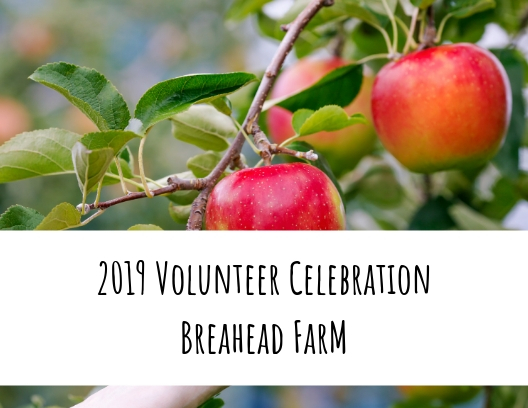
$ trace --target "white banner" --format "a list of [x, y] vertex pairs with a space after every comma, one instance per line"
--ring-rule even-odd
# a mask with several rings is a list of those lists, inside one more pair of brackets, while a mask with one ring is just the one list
[[234, 385], [273, 385], [528, 384], [526, 331], [528, 273], [527, 232], [155, 232], [0, 232], [0, 308], [1, 312], [0, 357], [0, 385], [61, 385], [72, 384], [183, 385], [229, 384]]

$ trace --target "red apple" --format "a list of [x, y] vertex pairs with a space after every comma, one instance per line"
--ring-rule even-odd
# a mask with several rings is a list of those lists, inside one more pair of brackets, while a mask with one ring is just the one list
[[210, 230], [341, 230], [345, 228], [344, 207], [337, 189], [329, 178], [320, 170], [310, 165], [302, 163], [288, 163], [241, 170], [229, 175], [217, 184], [210, 195], [206, 210], [205, 227]]
[[[320, 151], [328, 161], [336, 176], [339, 176], [355, 167], [361, 158], [372, 151], [376, 142], [376, 135], [372, 121], [370, 104], [371, 92], [374, 80], [372, 75], [365, 73], [362, 87], [359, 94], [345, 110], [349, 115], [360, 113], [364, 114], [369, 122], [367, 125], [359, 124], [335, 132], [322, 132], [302, 138], [313, 146], [316, 150]], [[347, 64], [345, 60], [336, 57], [329, 59], [315, 59], [309, 58], [303, 59], [287, 69], [280, 75], [270, 97], [277, 98], [291, 95], [311, 86], [331, 71]], [[281, 143], [296, 134], [291, 124], [292, 113], [280, 107], [272, 107], [268, 114], [268, 125], [271, 137], [277, 143]]]
[[411, 53], [396, 61], [388, 64], [379, 72], [375, 80], [372, 95], [372, 109], [375, 127], [384, 146], [410, 171], [428, 173], [455, 168], [467, 168], [479, 166], [491, 159], [499, 149], [508, 128], [512, 101], [510, 85], [504, 69], [496, 57], [488, 51], [472, 44], [445, 45]]

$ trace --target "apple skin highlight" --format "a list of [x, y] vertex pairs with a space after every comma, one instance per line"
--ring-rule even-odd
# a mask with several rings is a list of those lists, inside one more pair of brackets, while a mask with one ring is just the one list
[[[300, 139], [310, 144], [317, 150], [322, 153], [329, 163], [334, 173], [338, 177], [355, 167], [360, 160], [374, 149], [377, 139], [373, 124], [370, 104], [372, 87], [374, 80], [373, 75], [365, 73], [361, 89], [354, 101], [344, 109], [350, 115], [357, 113], [365, 114], [369, 124], [359, 124], [333, 132], [320, 132]], [[294, 94], [313, 85], [331, 71], [351, 63], [337, 57], [327, 59], [304, 58], [288, 68], [279, 76], [271, 95], [272, 99], [279, 98]], [[296, 134], [291, 124], [292, 113], [280, 107], [272, 107], [269, 112], [267, 118], [270, 135], [274, 142], [280, 144]]]
[[205, 222], [207, 230], [345, 230], [345, 218], [344, 207], [338, 192], [331, 180], [320, 170], [310, 165], [302, 163], [290, 163], [240, 170], [221, 180], [212, 191], [207, 205]]
[[387, 64], [376, 77], [372, 94], [372, 111], [377, 132], [386, 149], [407, 168], [413, 172], [428, 173], [455, 168], [467, 168], [479, 166], [492, 158], [500, 147], [508, 128], [511, 112], [512, 101], [510, 84], [505, 71], [498, 59], [490, 52], [472, 44], [454, 44], [436, 47], [411, 53], [397, 61]]

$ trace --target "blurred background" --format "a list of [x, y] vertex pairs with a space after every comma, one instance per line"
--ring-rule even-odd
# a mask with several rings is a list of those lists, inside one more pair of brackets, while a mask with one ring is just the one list
[[[404, 400], [405, 396], [398, 387], [360, 386], [350, 387], [273, 387], [235, 386], [222, 391], [220, 397], [225, 403], [225, 408], [388, 408]], [[72, 400], [77, 400], [95, 390], [89, 387], [0, 387], [0, 402], [3, 408], [39, 408], [56, 406], [61, 407], [69, 407], [73, 404]], [[454, 404], [455, 408], [482, 408], [484, 401], [484, 393], [481, 389], [478, 394], [466, 402]], [[437, 402], [433, 404], [415, 404], [414, 408], [423, 407], [448, 407]], [[30, 401], [33, 396], [33, 405]], [[408, 408], [413, 406], [408, 404]]]
[[[95, 126], [55, 91], [26, 79], [38, 67], [48, 62], [63, 61], [94, 68], [106, 75], [123, 94], [132, 112], [137, 100], [146, 90], [159, 81], [191, 73], [217, 73], [235, 71], [261, 73], [269, 62], [279, 43], [260, 34], [254, 19], [248, 19], [236, 24], [226, 24], [224, 18], [231, 2], [227, 0], [195, 0], [191, 1], [145, 0], [0, 0], [0, 144], [22, 131], [53, 127], [63, 128], [82, 134], [95, 130]], [[407, 173], [396, 171], [399, 185], [383, 178], [376, 181], [376, 194], [360, 194], [349, 207], [348, 222], [350, 229], [407, 229], [410, 219], [421, 203], [417, 190], [402, 192], [400, 185], [413, 185]], [[57, 204], [63, 202], [78, 204], [81, 199], [75, 175], [32, 179], [0, 185], [0, 215], [11, 205], [20, 204], [46, 214]], [[528, 229], [528, 177], [522, 179], [526, 192], [519, 195], [510, 184], [503, 185], [492, 168], [475, 182], [477, 203], [506, 228]], [[153, 180], [186, 170], [185, 161], [199, 150], [172, 137], [168, 121], [155, 127], [146, 145], [146, 172]], [[135, 224], [155, 224], [165, 229], [184, 229], [171, 219], [167, 210], [168, 201], [163, 199], [145, 200], [126, 203], [114, 208], [88, 225], [86, 229], [126, 229]], [[487, 13], [480, 13], [465, 25], [452, 21], [445, 32], [461, 40], [477, 41], [487, 47], [505, 47], [512, 38], [495, 23], [487, 24], [482, 31], [471, 29]], [[276, 0], [265, 5], [264, 11], [270, 18], [279, 18], [290, 8], [294, 0]], [[121, 195], [120, 185], [103, 189], [103, 200]], [[348, 55], [361, 57], [361, 36], [369, 33], [353, 30], [359, 47]], [[518, 48], [528, 56], [528, 38], [524, 35], [517, 38]], [[528, 149], [523, 147], [521, 151], [521, 170], [528, 172]], [[493, 199], [496, 185], [504, 190], [498, 201]], [[247, 148], [245, 154], [251, 164], [258, 160]], [[250, 99], [249, 90], [232, 98]], [[398, 202], [394, 205], [386, 202], [392, 193]], [[132, 151], [137, 150], [138, 141], [131, 143]], [[468, 229], [477, 229], [478, 224], [470, 223]], [[329, 55], [325, 47], [317, 52]], [[292, 54], [289, 63], [296, 59]], [[455, 183], [467, 181], [455, 179]], [[528, 145], [528, 136], [523, 144]], [[363, 46], [371, 47], [366, 41]]]

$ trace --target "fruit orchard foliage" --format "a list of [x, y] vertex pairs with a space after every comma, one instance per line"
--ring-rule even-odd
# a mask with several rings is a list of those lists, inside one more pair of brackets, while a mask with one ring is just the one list
[[[78, 203], [60, 203], [45, 216], [20, 204], [9, 208], [0, 218], [0, 229], [67, 229], [86, 225], [105, 209], [115, 204], [100, 200], [101, 191], [114, 184], [113, 196], [130, 197], [166, 195], [169, 213], [176, 222], [184, 224], [201, 189], [211, 197], [205, 216], [207, 227], [262, 229], [338, 229], [345, 225], [341, 205], [346, 208], [346, 226], [391, 229], [498, 229], [513, 207], [528, 195], [528, 177], [520, 166], [519, 153], [524, 147], [525, 105], [522, 92], [528, 76], [526, 59], [514, 46], [528, 19], [526, 1], [496, 2], [492, 0], [335, 0], [334, 5], [320, 10], [296, 40], [293, 51], [299, 59], [281, 73], [257, 123], [272, 140], [275, 154], [272, 167], [263, 166], [253, 152], [246, 153], [248, 163], [256, 169], [237, 170], [246, 166], [244, 157], [228, 166], [222, 159], [231, 150], [251, 101], [260, 75], [242, 72], [219, 74], [192, 74], [157, 83], [139, 99], [134, 113], [129, 111], [122, 94], [98, 71], [66, 63], [50, 63], [36, 70], [31, 79], [60, 93], [98, 127], [97, 131], [81, 135], [66, 129], [44, 129], [20, 134], [0, 146], [0, 184], [34, 177], [68, 174], [76, 178], [81, 192]], [[157, 142], [149, 132], [162, 121], [170, 121], [174, 137], [204, 150], [187, 161], [188, 171], [155, 181], [147, 176], [143, 162], [143, 145]], [[291, 23], [307, 5], [309, 0], [297, 0], [284, 16], [276, 20], [265, 13], [265, 0], [234, 1], [226, 16], [231, 24], [251, 17], [262, 35], [280, 41], [286, 33], [280, 27]], [[479, 41], [488, 22], [500, 25], [513, 39], [508, 48], [486, 51], [468, 43]], [[294, 180], [322, 178], [317, 188], [329, 192], [327, 201], [313, 198], [314, 185], [291, 182], [287, 175], [299, 171]], [[243, 178], [245, 192], [236, 203], [230, 197], [236, 196], [226, 185]], [[432, 39], [425, 14], [429, 7], [433, 8], [439, 35]], [[418, 51], [421, 41], [430, 48], [432, 41], [456, 43]], [[219, 184], [210, 192], [203, 181], [218, 176]], [[279, 164], [294, 155], [307, 164]], [[136, 139], [141, 146], [134, 152], [130, 143]], [[252, 217], [237, 224], [232, 217]], [[315, 222], [321, 219], [333, 219], [328, 225]], [[262, 176], [273, 173], [272, 182]], [[413, 172], [430, 173], [427, 178]]]

